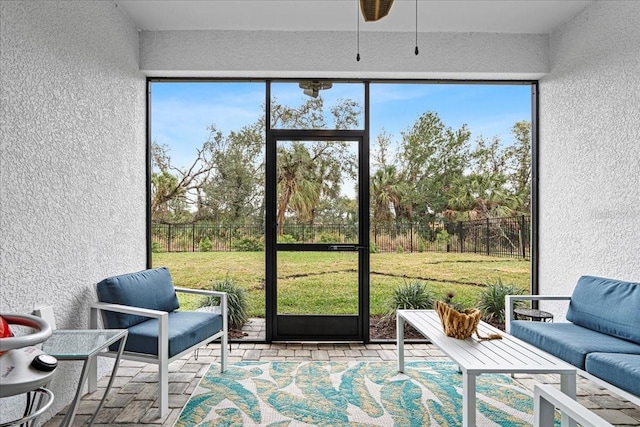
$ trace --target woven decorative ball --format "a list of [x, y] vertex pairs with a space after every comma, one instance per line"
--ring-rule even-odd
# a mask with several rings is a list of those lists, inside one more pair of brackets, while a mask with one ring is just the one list
[[476, 330], [482, 314], [478, 309], [465, 309], [464, 311], [460, 312], [452, 308], [447, 304], [441, 301], [435, 301], [435, 308], [440, 318], [444, 331], [447, 336], [459, 339], [465, 339], [471, 337]]

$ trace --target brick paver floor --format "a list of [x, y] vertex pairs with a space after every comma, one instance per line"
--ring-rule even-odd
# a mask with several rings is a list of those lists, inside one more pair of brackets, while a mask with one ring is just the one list
[[[206, 348], [200, 349], [197, 361], [192, 354], [170, 364], [169, 411], [165, 418], [158, 418], [157, 402], [156, 366], [128, 361], [122, 361], [107, 402], [97, 418], [95, 426], [173, 425], [190, 396], [211, 363], [219, 361], [219, 345], [210, 345]], [[369, 344], [353, 343], [299, 343], [293, 344], [233, 343], [229, 357], [229, 363], [248, 360], [281, 361], [285, 360], [298, 361], [316, 360], [355, 361], [396, 361], [396, 343]], [[623, 400], [585, 379], [578, 377], [578, 401], [614, 425], [625, 426], [640, 426], [640, 407]], [[82, 397], [73, 426], [80, 426], [88, 420], [96, 408], [107, 384], [108, 377], [100, 379], [98, 391]], [[406, 345], [406, 360], [448, 360], [434, 345], [425, 343], [411, 343]], [[515, 379], [532, 390], [535, 383], [553, 383], [559, 387], [559, 375], [515, 375]], [[64, 414], [64, 410], [44, 424], [45, 427], [59, 426]]]

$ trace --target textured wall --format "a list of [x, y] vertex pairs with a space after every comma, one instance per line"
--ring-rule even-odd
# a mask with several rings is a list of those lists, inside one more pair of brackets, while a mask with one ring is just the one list
[[141, 33], [141, 69], [150, 76], [259, 77], [320, 77], [343, 78], [416, 78], [537, 79], [548, 71], [548, 35], [516, 34], [420, 33], [418, 41], [420, 55], [414, 55], [415, 33], [368, 33], [360, 35], [361, 62], [356, 62], [357, 40], [355, 32], [338, 32], [200, 31], [146, 31]]
[[586, 274], [640, 281], [640, 93], [640, 2], [630, 1], [597, 2], [551, 36], [550, 58], [551, 71], [540, 82], [540, 275], [541, 293], [570, 294], [577, 279]]
[[[144, 268], [146, 260], [145, 79], [139, 71], [138, 33], [112, 2], [13, 1], [0, 3], [0, 129], [0, 312], [29, 313], [36, 305], [54, 306], [58, 328], [86, 328], [88, 324], [88, 303], [94, 298], [92, 285], [105, 276]], [[70, 402], [79, 374], [79, 365], [60, 364], [52, 386], [56, 411]], [[2, 407], [3, 421], [8, 410]]]

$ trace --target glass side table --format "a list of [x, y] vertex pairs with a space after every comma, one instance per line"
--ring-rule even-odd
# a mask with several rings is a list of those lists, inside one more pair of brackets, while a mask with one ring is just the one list
[[112, 372], [106, 389], [97, 409], [89, 421], [89, 426], [91, 426], [105, 402], [114, 380], [122, 353], [125, 347], [128, 331], [124, 329], [93, 329], [89, 330], [54, 330], [50, 338], [42, 344], [42, 351], [56, 358], [60, 361], [72, 361], [85, 360], [75, 396], [61, 424], [66, 427], [72, 425], [82, 392], [83, 386], [87, 379], [90, 367], [100, 353], [116, 342], [120, 341], [119, 347]]
[[514, 309], [514, 313], [519, 316], [529, 318], [535, 321], [542, 321], [546, 322], [548, 320], [553, 323], [553, 316], [551, 313], [544, 311], [535, 309], [521, 308]]

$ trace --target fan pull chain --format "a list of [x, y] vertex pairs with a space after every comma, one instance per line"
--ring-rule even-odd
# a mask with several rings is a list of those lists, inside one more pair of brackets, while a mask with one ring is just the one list
[[360, 11], [360, 7], [359, 0], [356, 0], [357, 8], [357, 50], [356, 61], [360, 62], [359, 43], [359, 23], [360, 19], [359, 17]]
[[416, 0], [415, 5], [416, 11], [415, 15], [416, 23], [415, 29], [416, 28], [415, 38], [415, 42], [416, 46], [415, 47], [415, 52], [414, 50], [416, 57], [419, 53], [418, 44], [418, 0]]

